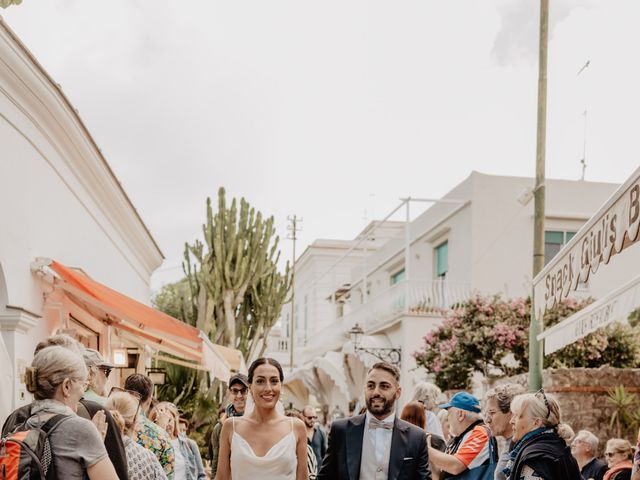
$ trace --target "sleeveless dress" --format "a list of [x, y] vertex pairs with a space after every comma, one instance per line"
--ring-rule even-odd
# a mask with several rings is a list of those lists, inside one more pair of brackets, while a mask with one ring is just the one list
[[297, 441], [293, 429], [293, 419], [291, 419], [291, 431], [271, 447], [267, 453], [261, 457], [256, 455], [247, 441], [235, 431], [235, 418], [232, 416], [233, 433], [231, 443], [230, 463], [232, 480], [258, 479], [263, 480], [295, 480], [297, 466], [296, 445]]

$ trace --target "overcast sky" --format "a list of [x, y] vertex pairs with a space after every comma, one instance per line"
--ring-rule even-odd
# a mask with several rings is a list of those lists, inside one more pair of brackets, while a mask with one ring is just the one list
[[[369, 219], [384, 217], [404, 196], [440, 197], [475, 170], [485, 173], [524, 176], [534, 175], [536, 135], [538, 0], [379, 1], [375, 0], [257, 0], [253, 1], [27, 0], [0, 13], [70, 98], [166, 256], [166, 262], [153, 277], [153, 288], [179, 277], [183, 243], [199, 237], [207, 196], [214, 196], [221, 185], [233, 196], [244, 196], [263, 213], [275, 215], [279, 235], [286, 236], [287, 215], [296, 214], [304, 218], [298, 251], [317, 238], [353, 238]], [[636, 0], [552, 0], [550, 20], [547, 176], [555, 178], [580, 179], [584, 137], [584, 110], [588, 111], [586, 180], [623, 182], [640, 164], [638, 111], [640, 107], [639, 29], [640, 3]], [[283, 242], [284, 254], [290, 255], [291, 241]]]

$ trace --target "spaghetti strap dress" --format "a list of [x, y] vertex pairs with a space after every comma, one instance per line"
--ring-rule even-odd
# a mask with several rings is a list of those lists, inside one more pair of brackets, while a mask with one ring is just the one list
[[297, 467], [296, 444], [296, 437], [293, 431], [293, 419], [291, 419], [291, 431], [272, 446], [264, 456], [257, 456], [247, 441], [235, 431], [235, 417], [232, 417], [233, 431], [231, 445], [230, 463], [232, 480], [258, 479], [263, 480], [295, 480]]

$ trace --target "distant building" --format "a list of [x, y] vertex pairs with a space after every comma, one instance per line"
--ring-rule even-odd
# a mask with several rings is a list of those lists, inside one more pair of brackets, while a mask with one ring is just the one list
[[[306, 342], [296, 347], [295, 369], [292, 378], [298, 382], [297, 397], [301, 396], [300, 387], [304, 383], [310, 393], [319, 388], [333, 385], [334, 392], [323, 395], [344, 408], [360, 399], [362, 370], [378, 358], [361, 352], [356, 356], [347, 333], [356, 323], [365, 331], [361, 346], [373, 348], [401, 348], [404, 401], [415, 383], [424, 374], [416, 371], [412, 353], [421, 347], [424, 335], [442, 321], [438, 310], [466, 300], [475, 293], [488, 295], [499, 294], [508, 299], [530, 295], [532, 276], [533, 226], [533, 201], [527, 202], [527, 193], [534, 185], [534, 179], [491, 175], [474, 172], [408, 225], [404, 221], [394, 224], [393, 234], [380, 246], [356, 257], [348, 255], [349, 263], [336, 265], [332, 270], [340, 269], [341, 279], [333, 285], [333, 294], [326, 294], [327, 284], [313, 301], [331, 304], [309, 311], [298, 324], [297, 332]], [[546, 184], [545, 255], [548, 262], [617, 188], [615, 184], [547, 179]], [[584, 286], [576, 295], [597, 297], [609, 291], [612, 282], [617, 285], [624, 278], [631, 279], [635, 270], [630, 262], [615, 262], [615, 257], [606, 271]], [[312, 285], [317, 273], [308, 270], [301, 256], [297, 264], [297, 275], [307, 280], [296, 287], [305, 293], [305, 285]], [[325, 280], [330, 273], [321, 272]], [[318, 374], [324, 364], [326, 372]]]

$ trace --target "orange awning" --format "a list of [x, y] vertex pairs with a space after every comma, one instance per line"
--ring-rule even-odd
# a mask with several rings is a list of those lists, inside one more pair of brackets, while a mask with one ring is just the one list
[[88, 301], [105, 312], [111, 325], [141, 337], [146, 338], [156, 345], [166, 345], [169, 352], [174, 354], [179, 353], [189, 360], [202, 361], [202, 340], [200, 336], [200, 330], [118, 292], [92, 279], [80, 272], [69, 268], [53, 260], [49, 267], [62, 278], [62, 288], [82, 301]]

